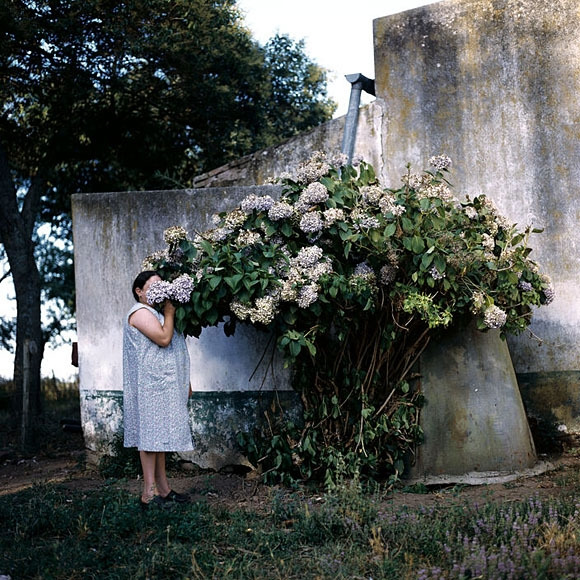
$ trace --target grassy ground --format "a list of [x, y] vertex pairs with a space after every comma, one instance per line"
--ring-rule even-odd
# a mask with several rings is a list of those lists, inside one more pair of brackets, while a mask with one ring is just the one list
[[[283, 579], [390, 579], [394, 580], [477, 579], [580, 579], [580, 477], [575, 469], [552, 474], [537, 487], [538, 492], [550, 484], [549, 494], [519, 492], [518, 483], [505, 484], [506, 495], [492, 497], [485, 489], [476, 494], [458, 487], [440, 501], [429, 501], [442, 493], [415, 494], [412, 507], [398, 501], [408, 490], [386, 492], [379, 487], [364, 490], [359, 481], [343, 481], [331, 494], [315, 490], [273, 488], [257, 502], [212, 502], [211, 476], [207, 475], [207, 489], [191, 503], [168, 510], [140, 511], [134, 483], [112, 478], [101, 479], [96, 486], [88, 487], [40, 482], [17, 491], [0, 494], [0, 577], [9, 576], [12, 580], [29, 579]], [[75, 411], [61, 400], [46, 424], [45, 453], [66, 450], [71, 440], [53, 430], [58, 418]]]
[[173, 578], [300, 579], [332, 578], [341, 579], [540, 578], [580, 578], [580, 518], [577, 495], [541, 500], [534, 497], [510, 504], [487, 503], [480, 505], [459, 502], [454, 505], [400, 510], [390, 508], [380, 493], [364, 493], [356, 483], [346, 482], [334, 492], [306, 500], [301, 494], [285, 494], [283, 500], [274, 497], [266, 510], [228, 509], [202, 502], [143, 513], [130, 493], [107, 486], [93, 492], [72, 491], [57, 485], [38, 485], [22, 492], [0, 497], [0, 573], [15, 579], [119, 579], [124, 578], [163, 579]]

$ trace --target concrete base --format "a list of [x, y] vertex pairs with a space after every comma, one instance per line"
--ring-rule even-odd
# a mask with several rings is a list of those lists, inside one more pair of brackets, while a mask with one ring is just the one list
[[522, 478], [530, 477], [534, 477], [543, 473], [554, 470], [556, 466], [549, 462], [543, 461], [530, 468], [519, 471], [507, 472], [472, 472], [459, 475], [441, 475], [437, 476], [429, 475], [419, 478], [405, 478], [405, 483], [409, 485], [418, 484], [423, 484], [427, 486], [441, 486], [458, 484], [463, 485], [477, 485], [502, 484]]
[[421, 385], [426, 401], [419, 420], [424, 432], [424, 442], [418, 449], [416, 462], [408, 472], [409, 479], [426, 482], [458, 482], [491, 480], [500, 477], [519, 476], [536, 465], [536, 454], [506, 342], [501, 340], [497, 331], [482, 333], [471, 326], [467, 329], [449, 331], [426, 349], [420, 360]]

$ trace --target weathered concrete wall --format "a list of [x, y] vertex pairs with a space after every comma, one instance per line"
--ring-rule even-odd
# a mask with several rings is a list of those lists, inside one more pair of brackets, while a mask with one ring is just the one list
[[[514, 365], [530, 414], [552, 413], [570, 429], [580, 431], [580, 304], [576, 289], [576, 274], [579, 264], [577, 222], [580, 212], [580, 48], [580, 10], [576, 0], [539, 1], [531, 0], [449, 0], [375, 20], [374, 28], [377, 101], [361, 109], [355, 153], [372, 163], [386, 186], [397, 186], [408, 162], [416, 172], [425, 168], [429, 156], [442, 153], [451, 156], [454, 163], [452, 177], [458, 193], [472, 196], [483, 193], [492, 198], [502, 213], [522, 228], [530, 224], [545, 231], [529, 240], [535, 258], [553, 279], [557, 297], [551, 305], [537, 311], [531, 330], [542, 342], [527, 334], [509, 340]], [[279, 147], [260, 152], [199, 178], [199, 184], [263, 183], [265, 179], [288, 169], [315, 149], [338, 151], [345, 119], [338, 119]]]
[[[193, 182], [194, 187], [241, 185], [247, 186], [264, 184], [269, 179], [296, 168], [300, 162], [307, 160], [314, 151], [322, 151], [332, 154], [340, 152], [346, 117], [340, 117], [324, 124], [309, 132], [297, 136], [278, 146], [259, 151], [195, 178]], [[381, 144], [385, 137], [380, 133], [384, 129], [381, 111], [382, 103], [374, 102], [366, 106], [360, 108], [355, 145], [355, 156], [360, 156], [378, 168], [380, 161]]]
[[[486, 193], [506, 216], [523, 227], [530, 223], [546, 232], [532, 239], [533, 255], [555, 282], [556, 300], [550, 306], [537, 311], [531, 330], [544, 341], [539, 345], [527, 335], [509, 341], [515, 371], [530, 413], [552, 412], [571, 429], [580, 430], [580, 307], [576, 284], [578, 234], [575, 226], [580, 214], [580, 29], [580, 11], [576, 0], [448, 0], [374, 21], [377, 101], [361, 109], [354, 152], [374, 165], [386, 186], [397, 186], [408, 162], [419, 172], [432, 154], [447, 154], [454, 160], [453, 179], [459, 192], [471, 196]], [[162, 229], [179, 222], [191, 231], [206, 228], [212, 213], [234, 206], [249, 192], [223, 186], [261, 184], [309, 157], [314, 150], [339, 151], [345, 122], [341, 117], [273, 149], [259, 152], [196, 178], [194, 186], [214, 189], [74, 197], [75, 256], [78, 302], [80, 377], [85, 429], [94, 445], [104, 432], [113, 433], [120, 425], [120, 323], [131, 302], [130, 285], [145, 254], [162, 247]], [[220, 365], [235, 343], [226, 341], [223, 351], [206, 366], [206, 355], [216, 353], [212, 332], [218, 345], [223, 339], [218, 329], [210, 329], [199, 343], [190, 344], [194, 368], [202, 363], [207, 372], [195, 387], [198, 392], [192, 406], [192, 422], [198, 430], [227, 418], [232, 426], [243, 416], [250, 422], [256, 386], [232, 382], [232, 378], [247, 376], [250, 365], [225, 377], [223, 369], [242, 359], [253, 360], [257, 353], [243, 351], [249, 341], [241, 341], [239, 352], [227, 364]], [[214, 435], [198, 433], [208, 446], [196, 459], [202, 466], [235, 461], [230, 440], [217, 440]], [[233, 393], [245, 390], [244, 404]], [[245, 414], [235, 411], [245, 405]], [[282, 389], [289, 383], [282, 377]]]
[[[236, 207], [245, 196], [258, 190], [263, 194], [279, 195], [278, 187], [267, 186], [260, 188], [229, 188], [176, 191], [89, 194], [73, 196], [73, 215], [81, 409], [87, 448], [99, 453], [122, 427], [122, 327], [125, 314], [134, 302], [131, 292], [132, 282], [141, 269], [141, 263], [148, 254], [164, 248], [163, 230], [173, 225], [182, 225], [191, 234], [211, 227], [211, 215]], [[192, 365], [191, 382], [195, 392], [189, 408], [197, 450], [187, 457], [203, 467], [217, 468], [242, 461], [233, 440], [240, 429], [247, 429], [260, 419], [264, 405], [270, 403], [274, 389], [282, 402], [295, 403], [290, 386], [290, 376], [277, 356], [271, 369], [261, 365], [254, 374], [268, 341], [266, 335], [243, 325], [238, 327], [234, 337], [226, 337], [219, 327], [205, 329], [199, 339], [190, 338], [188, 342]]]
[[580, 12], [577, 0], [449, 0], [374, 21], [376, 92], [384, 102], [382, 176], [386, 183], [394, 183], [407, 161], [420, 170], [430, 155], [444, 153], [454, 160], [453, 180], [466, 195], [487, 194], [507, 217], [523, 226], [530, 223], [546, 232], [530, 240], [534, 257], [553, 278], [557, 298], [551, 306], [538, 310], [531, 330], [544, 341], [540, 346], [526, 335], [509, 342], [518, 378], [531, 411], [540, 413], [549, 408], [572, 429], [580, 429], [580, 303], [577, 286], [579, 260], [577, 223], [580, 211]]

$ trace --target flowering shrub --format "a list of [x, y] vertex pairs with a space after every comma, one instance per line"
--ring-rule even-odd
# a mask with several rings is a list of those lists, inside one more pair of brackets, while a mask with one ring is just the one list
[[279, 178], [284, 190], [279, 201], [268, 195], [249, 195], [235, 210], [215, 216], [214, 228], [189, 238], [183, 228], [175, 227], [165, 231], [166, 249], [146, 258], [144, 268], [158, 270], [163, 278], [174, 285], [185, 276], [193, 286], [188, 302], [177, 299], [176, 326], [187, 335], [198, 336], [204, 327], [224, 321], [226, 333], [232, 333], [239, 321], [272, 331], [289, 365], [294, 369], [294, 385], [304, 405], [304, 423], [299, 426], [284, 421], [281, 415], [269, 421], [269, 431], [242, 435], [241, 440], [251, 458], [261, 461], [266, 472], [278, 478], [307, 478], [317, 476], [332, 484], [337, 465], [346, 465], [369, 476], [395, 478], [403, 471], [405, 456], [421, 438], [417, 417], [422, 398], [412, 381], [414, 364], [436, 331], [474, 319], [480, 330], [500, 329], [501, 333], [520, 334], [530, 323], [533, 309], [554, 299], [551, 283], [529, 256], [530, 227], [521, 232], [507, 221], [486, 196], [457, 200], [446, 179], [450, 161], [445, 155], [431, 158], [433, 169], [417, 175], [407, 171], [398, 190], [381, 187], [370, 164], [345, 165], [342, 156], [332, 160], [317, 152], [297, 168], [296, 175]]

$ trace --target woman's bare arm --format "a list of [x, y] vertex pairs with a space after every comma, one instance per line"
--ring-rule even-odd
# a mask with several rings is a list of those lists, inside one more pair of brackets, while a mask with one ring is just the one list
[[137, 329], [160, 347], [167, 347], [171, 342], [173, 336], [174, 328], [175, 308], [171, 302], [167, 301], [164, 307], [164, 321], [163, 326], [152, 312], [145, 308], [141, 308], [132, 314], [129, 319], [129, 324]]

